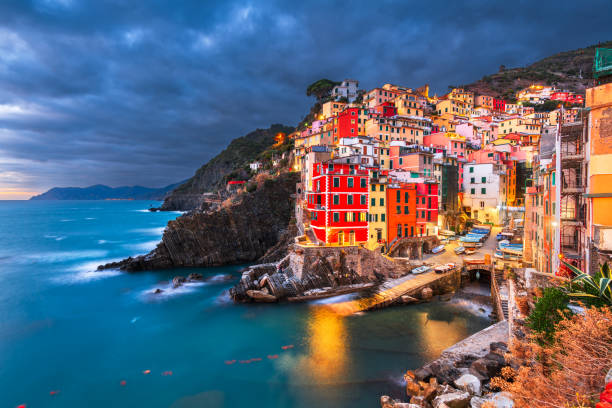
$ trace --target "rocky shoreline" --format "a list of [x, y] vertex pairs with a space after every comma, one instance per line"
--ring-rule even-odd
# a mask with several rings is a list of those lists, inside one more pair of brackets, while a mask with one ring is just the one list
[[480, 408], [487, 402], [489, 407], [501, 408], [513, 408], [512, 396], [505, 392], [496, 392], [490, 388], [490, 379], [500, 374], [503, 367], [507, 365], [504, 356], [507, 352], [507, 344], [509, 337], [509, 329], [508, 322], [503, 320], [480, 331], [445, 350], [439, 358], [414, 371], [409, 371], [405, 374], [407, 402], [392, 399], [388, 396], [380, 396], [381, 408]]

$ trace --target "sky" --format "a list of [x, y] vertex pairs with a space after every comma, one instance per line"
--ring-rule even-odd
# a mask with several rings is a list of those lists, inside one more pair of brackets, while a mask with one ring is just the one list
[[439, 92], [447, 91], [447, 85], [471, 82], [505, 67], [524, 66], [548, 55], [612, 39], [610, 0], [576, 1], [355, 1], [162, 1], [0, 0], [0, 199], [23, 199], [56, 186], [133, 185], [159, 187], [186, 179], [236, 137], [274, 123], [296, 125], [315, 101], [305, 95], [306, 86], [321, 78], [359, 80], [363, 90], [389, 83], [415, 87], [428, 83]]

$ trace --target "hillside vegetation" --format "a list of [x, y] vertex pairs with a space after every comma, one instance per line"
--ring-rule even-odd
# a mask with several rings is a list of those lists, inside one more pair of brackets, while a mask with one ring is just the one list
[[496, 97], [501, 97], [509, 101], [514, 101], [516, 91], [535, 83], [550, 85], [578, 93], [584, 93], [586, 88], [592, 81], [593, 76], [592, 71], [595, 49], [599, 47], [612, 48], [612, 40], [596, 45], [592, 45], [588, 47], [559, 53], [536, 62], [526, 67], [506, 69], [502, 66], [499, 72], [485, 76], [480, 80], [462, 87], [479, 94], [484, 94]]
[[294, 128], [278, 124], [274, 124], [266, 129], [258, 129], [234, 140], [221, 152], [197, 170], [194, 176], [176, 188], [166, 199], [161, 209], [166, 210], [189, 210], [198, 207], [198, 198], [202, 193], [215, 191], [225, 186], [228, 180], [245, 180], [250, 177], [248, 164], [256, 160], [270, 148], [275, 142], [274, 138], [277, 133], [282, 132], [288, 134], [292, 132]]

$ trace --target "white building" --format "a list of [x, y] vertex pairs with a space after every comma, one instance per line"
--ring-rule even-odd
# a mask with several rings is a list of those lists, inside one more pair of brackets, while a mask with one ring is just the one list
[[486, 163], [481, 164], [473, 163], [467, 163], [464, 165], [463, 186], [464, 190], [463, 205], [466, 212], [471, 213], [471, 218], [476, 219], [482, 223], [492, 223], [497, 225], [502, 224], [504, 220], [506, 196], [506, 175], [505, 166], [500, 164]]
[[363, 136], [355, 137], [341, 138], [337, 150], [337, 156], [343, 158], [352, 156], [359, 157], [358, 163], [367, 167], [379, 166], [379, 156], [380, 142], [374, 138]]
[[336, 100], [343, 98], [347, 98], [348, 102], [352, 102], [356, 99], [357, 95], [358, 87], [359, 84], [357, 80], [346, 79], [339, 85], [335, 86], [332, 90], [332, 97]]
[[250, 169], [254, 172], [256, 172], [262, 167], [262, 163], [260, 162], [254, 162], [249, 164]]

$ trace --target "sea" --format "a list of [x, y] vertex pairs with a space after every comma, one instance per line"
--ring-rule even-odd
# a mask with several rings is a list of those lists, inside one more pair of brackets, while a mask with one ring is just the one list
[[[151, 251], [159, 242], [167, 222], [181, 215], [177, 212], [149, 212], [148, 208], [161, 204], [154, 201], [0, 201], [0, 407], [169, 407], [173, 408], [218, 407], [316, 407], [378, 407], [381, 394], [404, 398], [403, 373], [439, 356], [443, 349], [491, 324], [487, 312], [467, 302], [439, 302], [397, 307], [345, 317], [333, 316], [323, 304], [345, 298], [298, 304], [232, 304], [227, 290], [238, 281], [244, 265], [128, 273], [115, 270], [95, 271], [98, 265]], [[172, 289], [171, 278], [193, 272], [202, 273], [205, 281]]]

